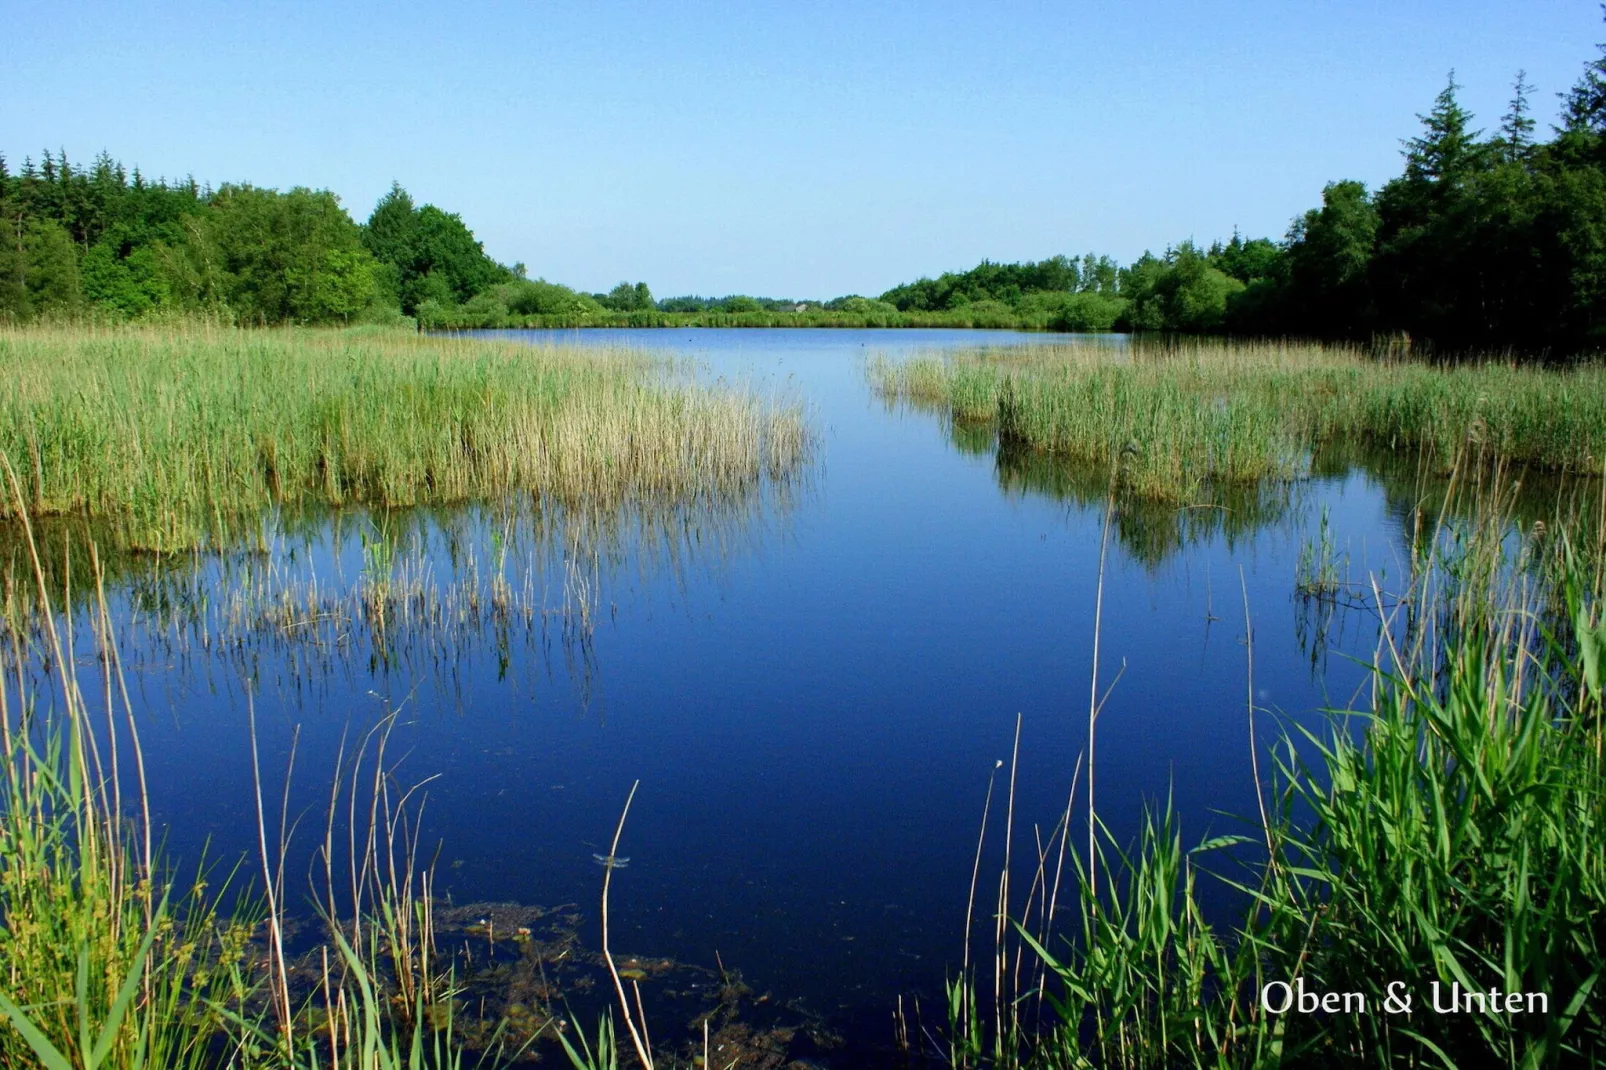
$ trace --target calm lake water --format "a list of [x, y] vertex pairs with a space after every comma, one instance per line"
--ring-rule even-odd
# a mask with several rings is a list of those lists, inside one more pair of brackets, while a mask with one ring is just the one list
[[[1103, 502], [1074, 477], [1036, 458], [999, 459], [989, 437], [875, 398], [863, 371], [867, 356], [976, 345], [1030, 345], [1065, 339], [997, 332], [802, 330], [503, 332], [532, 343], [642, 347], [693, 359], [703, 380], [722, 378], [804, 401], [822, 442], [815, 467], [793, 488], [650, 551], [625, 534], [594, 569], [595, 630], [578, 641], [558, 628], [446, 628], [378, 660], [358, 636], [300, 645], [291, 638], [206, 645], [172, 630], [139, 641], [129, 660], [156, 810], [174, 857], [232, 862], [256, 846], [246, 694], [252, 692], [273, 810], [292, 736], [298, 733], [290, 813], [306, 815], [291, 844], [287, 887], [301, 899], [343, 733], [347, 749], [390, 708], [402, 711], [389, 748], [403, 782], [430, 778], [420, 840], [438, 859], [438, 893], [458, 903], [576, 904], [582, 942], [594, 948], [603, 854], [632, 783], [641, 781], [618, 854], [631, 860], [613, 879], [614, 949], [739, 972], [757, 995], [842, 1037], [844, 1045], [809, 1055], [820, 1066], [870, 1065], [889, 1042], [896, 997], [919, 997], [929, 1024], [939, 1019], [943, 981], [958, 969], [970, 876], [987, 785], [1021, 721], [1015, 854], [1028, 857], [1061, 816], [1085, 734]], [[1372, 473], [1327, 474], [1227, 507], [1122, 515], [1109, 549], [1102, 641], [1103, 681], [1118, 679], [1098, 726], [1098, 810], [1119, 836], [1131, 835], [1145, 806], [1173, 797], [1187, 842], [1245, 829], [1234, 816], [1255, 812], [1246, 723], [1245, 596], [1254, 622], [1254, 679], [1263, 741], [1282, 720], [1319, 725], [1321, 708], [1350, 704], [1376, 635], [1363, 613], [1323, 620], [1294, 593], [1298, 556], [1324, 515], [1353, 572], [1402, 572], [1406, 506]], [[362, 571], [376, 522], [348, 516], [277, 544], [282, 569], [335, 590]], [[411, 519], [431, 576], [491, 558], [500, 542], [489, 512]], [[688, 1037], [672, 1008], [655, 1011], [654, 1038], [673, 1043]], [[983, 868], [983, 900], [996, 888], [1001, 828], [995, 823]], [[155, 613], [148, 595], [119, 594], [124, 613]], [[1084, 338], [1120, 357], [1123, 337]], [[554, 566], [539, 578], [557, 593], [565, 574]]]

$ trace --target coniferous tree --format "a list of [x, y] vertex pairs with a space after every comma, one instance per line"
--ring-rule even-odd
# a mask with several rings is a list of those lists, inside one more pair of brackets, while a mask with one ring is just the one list
[[397, 182], [393, 182], [391, 188], [377, 203], [362, 231], [362, 240], [365, 247], [381, 262], [399, 265], [411, 263], [415, 253], [417, 223], [415, 206], [410, 194]]
[[1525, 159], [1531, 154], [1533, 146], [1533, 134], [1536, 124], [1531, 115], [1528, 95], [1535, 88], [1526, 82], [1526, 71], [1518, 70], [1513, 87], [1513, 96], [1502, 122], [1497, 147], [1500, 158], [1506, 162]]
[[[1586, 64], [1578, 81], [1563, 96], [1562, 131], [1588, 131], [1598, 133], [1606, 131], [1606, 43], [1597, 46], [1598, 57]], [[1606, 17], [1606, 3], [1602, 3], [1603, 17]]]
[[1455, 310], [1465, 281], [1459, 274], [1470, 266], [1465, 260], [1463, 216], [1471, 177], [1491, 156], [1469, 128], [1472, 116], [1458, 103], [1453, 71], [1430, 112], [1419, 116], [1423, 133], [1405, 142], [1405, 173], [1384, 186], [1377, 197], [1378, 227], [1376, 256], [1370, 274], [1383, 326], [1417, 336], [1442, 336], [1448, 330], [1459, 330], [1464, 321]]
[[1445, 88], [1437, 97], [1430, 114], [1417, 116], [1424, 126], [1424, 133], [1407, 141], [1405, 177], [1409, 180], [1431, 184], [1442, 188], [1462, 181], [1477, 164], [1480, 149], [1478, 143], [1479, 132], [1469, 131], [1472, 115], [1459, 104], [1456, 94], [1459, 87], [1452, 69]]
[[8, 170], [4, 157], [0, 155], [0, 318], [23, 318], [28, 310], [23, 272], [22, 232], [23, 220], [20, 201], [16, 193], [16, 185], [21, 179], [13, 179]]

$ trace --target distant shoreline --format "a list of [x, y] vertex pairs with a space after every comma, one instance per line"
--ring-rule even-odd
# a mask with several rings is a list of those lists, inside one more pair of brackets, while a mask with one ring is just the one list
[[745, 329], [948, 329], [1016, 331], [1049, 334], [1123, 334], [1109, 329], [1099, 330], [1039, 322], [1033, 317], [1012, 318], [988, 315], [969, 317], [956, 313], [903, 313], [895, 315], [860, 315], [849, 313], [748, 313], [726, 314], [634, 312], [600, 316], [575, 317], [538, 315], [481, 320], [470, 319], [418, 323], [421, 331], [552, 329], [674, 329], [678, 328]]

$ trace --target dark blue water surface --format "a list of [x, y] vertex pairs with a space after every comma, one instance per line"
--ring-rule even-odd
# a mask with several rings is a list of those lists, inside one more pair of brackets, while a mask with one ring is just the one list
[[[1042, 344], [1044, 336], [998, 332], [803, 330], [504, 332], [532, 343], [649, 348], [695, 359], [700, 380], [724, 379], [805, 403], [821, 445], [806, 479], [667, 558], [624, 540], [596, 572], [602, 589], [594, 633], [578, 644], [547, 628], [465, 630], [445, 645], [419, 642], [384, 666], [356, 640], [314, 653], [286, 639], [209, 657], [194, 643], [148, 643], [132, 677], [156, 810], [175, 857], [232, 860], [256, 847], [246, 695], [252, 689], [273, 811], [291, 736], [299, 731], [290, 813], [306, 815], [292, 845], [289, 889], [300, 896], [337, 752], [392, 707], [403, 710], [389, 747], [403, 781], [429, 778], [421, 838], [429, 855], [439, 842], [438, 892], [457, 902], [576, 903], [592, 943], [603, 854], [632, 783], [641, 782], [618, 853], [631, 859], [612, 889], [615, 949], [737, 969], [752, 988], [822, 1016], [849, 1044], [825, 1060], [846, 1067], [891, 1038], [890, 1014], [900, 993], [934, 1009], [958, 959], [984, 794], [1021, 718], [1016, 857], [1032, 854], [1034, 829], [1047, 841], [1085, 746], [1103, 502], [1069, 493], [1039, 462], [1008, 463], [934, 414], [888, 405], [869, 389], [864, 359], [941, 347]], [[1188, 843], [1241, 828], [1231, 816], [1255, 812], [1246, 717], [1245, 593], [1254, 622], [1254, 680], [1263, 742], [1285, 717], [1316, 725], [1320, 708], [1350, 703], [1374, 634], [1353, 625], [1313, 652], [1310, 611], [1293, 591], [1297, 561], [1324, 512], [1354, 571], [1395, 568], [1402, 523], [1378, 479], [1348, 472], [1281, 488], [1268, 505], [1200, 508], [1195, 516], [1121, 517], [1107, 555], [1101, 676], [1117, 682], [1098, 725], [1097, 808], [1119, 837], [1135, 831], [1144, 805], [1172, 795]], [[280, 549], [332, 589], [363, 568], [364, 521], [349, 518]], [[437, 580], [452, 570], [449, 517], [419, 521]], [[456, 524], [484, 556], [487, 523], [470, 512]], [[983, 873], [996, 874], [1001, 827], [995, 824]], [[1119, 355], [1124, 338], [1086, 339]]]

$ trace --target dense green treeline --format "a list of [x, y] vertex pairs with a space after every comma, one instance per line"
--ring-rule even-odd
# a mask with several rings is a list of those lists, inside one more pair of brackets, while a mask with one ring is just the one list
[[[1606, 50], [1567, 96], [1551, 141], [1536, 142], [1526, 80], [1519, 73], [1510, 107], [1493, 136], [1472, 129], [1473, 117], [1458, 102], [1453, 74], [1406, 148], [1404, 172], [1373, 193], [1353, 180], [1328, 185], [1321, 205], [1296, 220], [1276, 254], [1246, 270], [1234, 270], [1212, 251], [1204, 257], [1210, 267], [1226, 268], [1220, 327], [1245, 333], [1347, 336], [1397, 332], [1452, 348], [1503, 346], [1566, 351], [1598, 347], [1606, 337], [1606, 85]], [[1172, 253], [1175, 269], [1199, 258], [1192, 249]]]
[[147, 182], [136, 169], [131, 175], [102, 153], [89, 167], [75, 168], [65, 154], [45, 154], [37, 167], [30, 159], [16, 176], [0, 160], [0, 215], [6, 223], [0, 249], [0, 316], [15, 319], [92, 314], [109, 318], [136, 318], [162, 312], [214, 314], [243, 322], [348, 322], [381, 300], [379, 267], [362, 245], [360, 230], [330, 192], [296, 188], [284, 193], [241, 184], [205, 189], [193, 182]]
[[995, 263], [902, 284], [874, 298], [850, 295], [823, 302], [747, 296], [654, 298], [645, 282], [622, 282], [606, 293], [584, 293], [493, 261], [459, 216], [413, 199], [395, 184], [360, 226], [329, 191], [148, 181], [102, 154], [86, 168], [48, 151], [13, 175], [0, 157], [0, 318], [134, 318], [197, 313], [241, 323], [343, 323], [411, 318], [425, 328], [596, 326], [963, 326], [1075, 331], [1122, 330], [1348, 338], [1397, 334], [1449, 348], [1579, 351], [1606, 343], [1606, 45], [1567, 94], [1548, 141], [1539, 140], [1526, 79], [1519, 73], [1510, 108], [1487, 137], [1457, 100], [1454, 75], [1404, 147], [1403, 173], [1374, 191], [1353, 180], [1332, 182], [1280, 241], [1239, 236], [1204, 248], [1189, 240], [1124, 266], [1097, 254], [1012, 264]]
[[[979, 302], [952, 310], [903, 312], [883, 303], [857, 297], [845, 307], [829, 308], [837, 301], [796, 310], [727, 310], [717, 306], [701, 312], [625, 311], [601, 310], [571, 314], [488, 315], [483, 319], [471, 314], [476, 310], [465, 305], [448, 326], [460, 328], [514, 328], [563, 329], [587, 327], [648, 328], [706, 327], [711, 328], [928, 328], [1047, 330], [1065, 330], [1054, 316], [1013, 309], [998, 302]], [[477, 302], [475, 308], [486, 308], [485, 302]]]
[[[1510, 106], [1495, 133], [1486, 138], [1457, 99], [1454, 75], [1435, 101], [1418, 136], [1406, 142], [1403, 173], [1374, 192], [1355, 180], [1330, 183], [1320, 205], [1294, 220], [1283, 241], [1233, 239], [1203, 249], [1190, 240], [1117, 269], [1107, 257], [1002, 265], [985, 262], [973, 270], [895, 287], [880, 298], [901, 310], [954, 309], [991, 301], [1025, 313], [1048, 307], [1065, 310], [1052, 326], [1062, 328], [1350, 338], [1393, 333], [1451, 348], [1517, 347], [1568, 352], [1606, 344], [1606, 51], [1606, 46], [1565, 100], [1551, 141], [1537, 142], [1526, 79], [1519, 73]], [[1097, 309], [1097, 317], [1077, 316], [1081, 308]]]
[[991, 305], [1010, 310], [1022, 320], [1021, 326], [1040, 326], [1055, 330], [1087, 331], [1108, 330], [1118, 325], [1127, 304], [1119, 295], [1120, 271], [1111, 257], [1088, 254], [1079, 262], [1060, 255], [1038, 262], [1002, 264], [985, 261], [970, 271], [946, 274], [895, 287], [880, 296], [879, 301], [903, 313], [954, 312]]
[[1395, 334], [1448, 349], [1510, 348], [1572, 352], [1606, 344], [1606, 45], [1567, 94], [1549, 141], [1539, 141], [1526, 78], [1519, 72], [1509, 108], [1494, 132], [1485, 137], [1459, 102], [1454, 74], [1404, 148], [1403, 173], [1373, 192], [1353, 179], [1331, 183], [1322, 192], [1322, 204], [1295, 219], [1281, 241], [1235, 236], [1204, 248], [1190, 240], [1122, 267], [1108, 256], [1054, 257], [1038, 262], [1004, 264], [985, 261], [974, 269], [898, 285], [875, 298], [843, 297], [817, 307], [891, 325], [934, 325], [939, 316], [965, 320], [965, 325], [1077, 331], [1120, 330], [1361, 339]]
[[197, 315], [243, 324], [399, 322], [406, 316], [430, 328], [520, 326], [549, 319], [565, 323], [613, 320], [659, 309], [645, 283], [622, 283], [608, 294], [589, 294], [525, 276], [524, 265], [505, 266], [494, 261], [458, 215], [414, 200], [398, 183], [379, 201], [365, 224], [357, 224], [332, 192], [299, 187], [283, 192], [237, 183], [208, 188], [193, 181], [150, 181], [102, 153], [87, 167], [73, 165], [65, 152], [45, 152], [14, 173], [0, 156], [0, 320], [69, 319], [139, 319]]
[[515, 281], [515, 271], [492, 262], [460, 218], [428, 204], [418, 209], [398, 186], [382, 199], [367, 225], [359, 226], [331, 192], [298, 187], [282, 192], [239, 183], [207, 188], [193, 181], [149, 181], [102, 154], [86, 167], [74, 166], [65, 152], [46, 152], [36, 165], [30, 157], [15, 175], [0, 157], [0, 318], [19, 320], [42, 318], [136, 319], [167, 315], [201, 315], [238, 323], [342, 323], [390, 320], [430, 305], [453, 308], [500, 283]]
[[1122, 269], [1104, 257], [1005, 265], [985, 262], [973, 270], [895, 287], [880, 298], [902, 310], [954, 309], [992, 301], [1022, 312], [1063, 307], [1053, 327], [1361, 338], [1379, 334], [1404, 335], [1452, 349], [1510, 347], [1568, 352], [1606, 344], [1606, 45], [1601, 52], [1566, 95], [1549, 141], [1539, 141], [1526, 77], [1519, 72], [1509, 108], [1491, 135], [1475, 129], [1472, 115], [1458, 102], [1454, 73], [1405, 147], [1403, 173], [1374, 192], [1355, 180], [1330, 183], [1320, 205], [1294, 220], [1283, 240], [1233, 238], [1205, 249], [1188, 240], [1157, 256], [1149, 252]]

